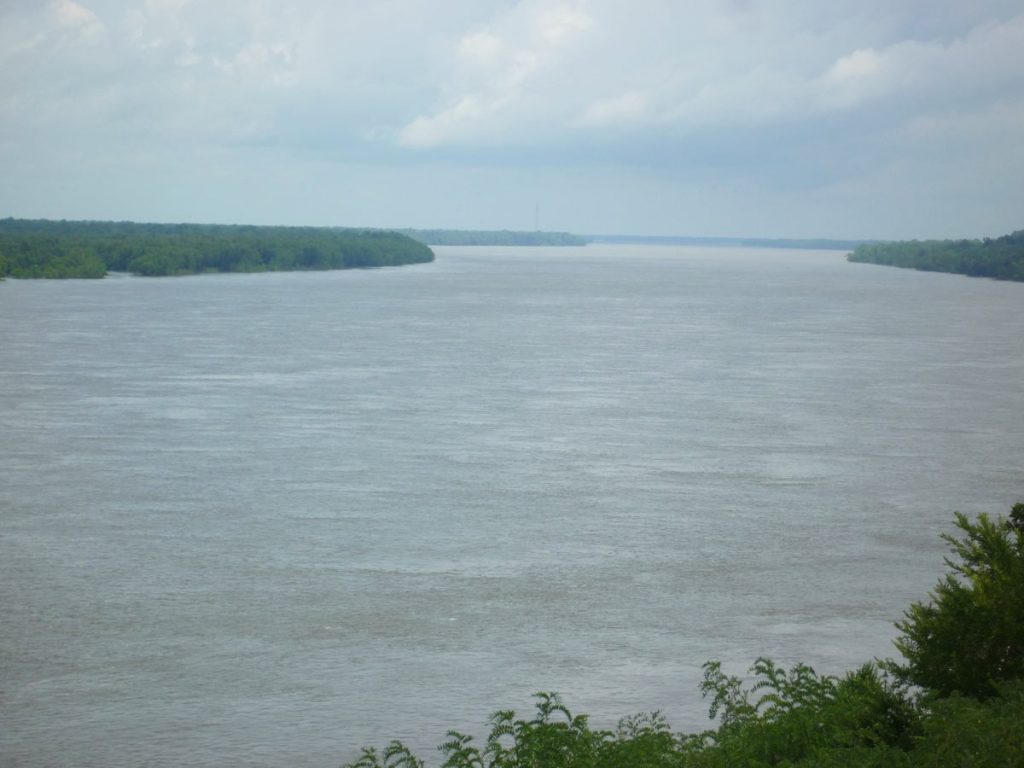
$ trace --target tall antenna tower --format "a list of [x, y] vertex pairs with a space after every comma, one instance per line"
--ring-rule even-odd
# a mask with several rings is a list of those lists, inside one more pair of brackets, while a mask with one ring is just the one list
[[540, 232], [539, 221], [539, 203], [535, 203], [535, 231]]

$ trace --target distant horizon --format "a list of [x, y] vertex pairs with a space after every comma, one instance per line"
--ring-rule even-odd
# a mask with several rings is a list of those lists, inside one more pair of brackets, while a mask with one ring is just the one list
[[72, 220], [109, 220], [109, 213], [137, 222], [233, 222], [256, 225], [531, 231], [641, 233], [648, 237], [704, 236], [770, 239], [973, 239], [1016, 231], [1024, 205], [1024, 69], [1024, 10], [1018, 0], [853, 2], [772, 4], [738, 0], [676, 4], [643, 0], [627, 5], [607, 0], [457, 0], [439, 5], [412, 0], [359, 4], [309, 0], [295, 6], [228, 0], [50, 0], [0, 3], [0, 210], [28, 218], [57, 215]]
[[690, 244], [739, 244], [743, 241], [808, 242], [828, 242], [840, 244], [852, 244], [881, 242], [891, 240], [973, 240], [1009, 234], [1017, 229], [1004, 232], [992, 232], [977, 236], [951, 237], [935, 237], [931, 236], [900, 238], [822, 236], [798, 236], [751, 234], [739, 235], [675, 234], [632, 232], [585, 232], [562, 229], [541, 229], [504, 227], [492, 228], [438, 226], [387, 226], [348, 224], [279, 223], [241, 221], [132, 219], [128, 218], [86, 218], [43, 216], [16, 216], [8, 214], [3, 219], [27, 221], [116, 222], [140, 224], [260, 227], [330, 228], [398, 231], [409, 230], [422, 232], [433, 231], [468, 232], [497, 232], [565, 234], [596, 240], [644, 240], [656, 245], [658, 240], [670, 245], [674, 241], [694, 241]]

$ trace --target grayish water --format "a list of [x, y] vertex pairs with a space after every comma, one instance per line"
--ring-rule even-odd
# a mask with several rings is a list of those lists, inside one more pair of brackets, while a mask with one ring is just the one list
[[836, 253], [596, 246], [581, 249], [439, 249], [435, 264], [389, 270], [0, 284], [0, 764], [15, 766], [331, 766], [355, 757], [359, 746], [404, 737], [429, 759], [448, 726], [482, 732], [485, 717], [500, 706], [527, 710], [534, 690], [557, 690], [599, 726], [644, 709], [663, 708], [676, 729], [704, 728], [705, 708], [696, 689], [702, 661], [717, 657], [738, 673], [762, 654], [836, 673], [891, 650], [892, 621], [936, 582], [953, 511], [1005, 513], [1024, 491], [1024, 285], [848, 264]]

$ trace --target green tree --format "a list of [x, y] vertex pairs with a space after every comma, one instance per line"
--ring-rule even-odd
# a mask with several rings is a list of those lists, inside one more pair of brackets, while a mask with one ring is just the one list
[[[37, 278], [103, 277], [107, 270], [132, 272], [149, 276], [177, 275], [207, 272], [252, 272], [286, 269], [337, 269], [352, 266], [373, 267], [430, 262], [435, 257], [428, 247], [404, 235], [388, 231], [314, 227], [260, 227], [229, 225], [167, 224], [139, 224], [128, 222], [88, 222], [0, 219], [0, 277]], [[347, 263], [346, 252], [354, 253], [352, 263]]]
[[[674, 734], [658, 712], [621, 720], [617, 731], [592, 730], [585, 715], [573, 715], [555, 693], [537, 693], [537, 716], [519, 720], [512, 711], [499, 711], [489, 719], [490, 735], [478, 748], [471, 737], [452, 730], [440, 748], [445, 760], [440, 768], [774, 768], [788, 765], [792, 768], [995, 768], [1024, 765], [1024, 618], [1024, 503], [1014, 506], [1008, 518], [981, 516], [974, 523], [958, 513], [955, 521], [963, 537], [944, 535], [955, 557], [946, 560], [951, 570], [938, 584], [927, 603], [914, 603], [897, 626], [904, 633], [897, 642], [906, 662], [869, 662], [840, 678], [820, 674], [800, 663], [787, 670], [766, 658], [757, 659], [747, 679], [724, 674], [720, 662], [706, 662], [700, 691], [710, 701], [709, 714], [718, 727], [696, 734]], [[369, 748], [345, 768], [426, 768], [401, 742], [392, 742], [382, 753]], [[922, 695], [912, 695], [911, 684], [920, 687]]]
[[981, 701], [977, 699], [957, 695], [929, 700], [927, 716], [922, 720], [923, 731], [912, 753], [914, 766], [933, 768], [1005, 768], [1009, 766], [1024, 766], [1024, 691], [1024, 681], [1018, 680], [1000, 685], [999, 696]]
[[947, 534], [942, 536], [956, 557], [945, 560], [953, 571], [940, 580], [927, 603], [913, 603], [897, 627], [903, 634], [895, 643], [907, 662], [893, 667], [906, 680], [942, 697], [957, 693], [984, 699], [998, 694], [998, 684], [1003, 681], [1024, 676], [1024, 502], [1013, 506], [1009, 519], [998, 518], [993, 520], [983, 513], [974, 524], [961, 513], [956, 513], [956, 525], [964, 534], [962, 540]]
[[705, 767], [729, 766], [822, 765], [866, 765], [865, 756], [870, 753], [884, 765], [897, 765], [902, 753], [911, 747], [919, 726], [916, 711], [900, 685], [894, 685], [877, 665], [870, 662], [840, 678], [818, 674], [808, 665], [797, 664], [788, 671], [766, 658], [759, 658], [752, 667], [753, 683], [745, 688], [742, 678], [724, 675], [719, 662], [705, 663], [701, 693], [711, 700], [709, 716], [720, 719], [720, 727], [689, 743], [690, 765]]
[[986, 277], [1008, 280], [1024, 280], [1024, 229], [995, 239], [987, 238], [980, 240], [944, 240], [865, 243], [857, 246], [853, 253], [848, 256], [848, 261], [870, 263], [923, 270], [957, 273], [978, 277]]

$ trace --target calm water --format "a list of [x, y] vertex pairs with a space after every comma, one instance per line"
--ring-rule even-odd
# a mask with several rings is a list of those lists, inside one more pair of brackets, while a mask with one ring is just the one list
[[953, 510], [1005, 512], [1024, 492], [1024, 285], [847, 264], [838, 253], [594, 246], [584, 249], [439, 249], [435, 264], [389, 270], [61, 282], [7, 281], [0, 289], [0, 764], [15, 766], [336, 766], [364, 745], [404, 737], [429, 759], [448, 726], [483, 734], [486, 715], [501, 706], [527, 710], [534, 690], [557, 690], [600, 726], [641, 710], [661, 708], [677, 730], [705, 727], [705, 708], [696, 689], [702, 661], [717, 657], [738, 673], [762, 654], [836, 673], [891, 650], [892, 622], [938, 578]]

